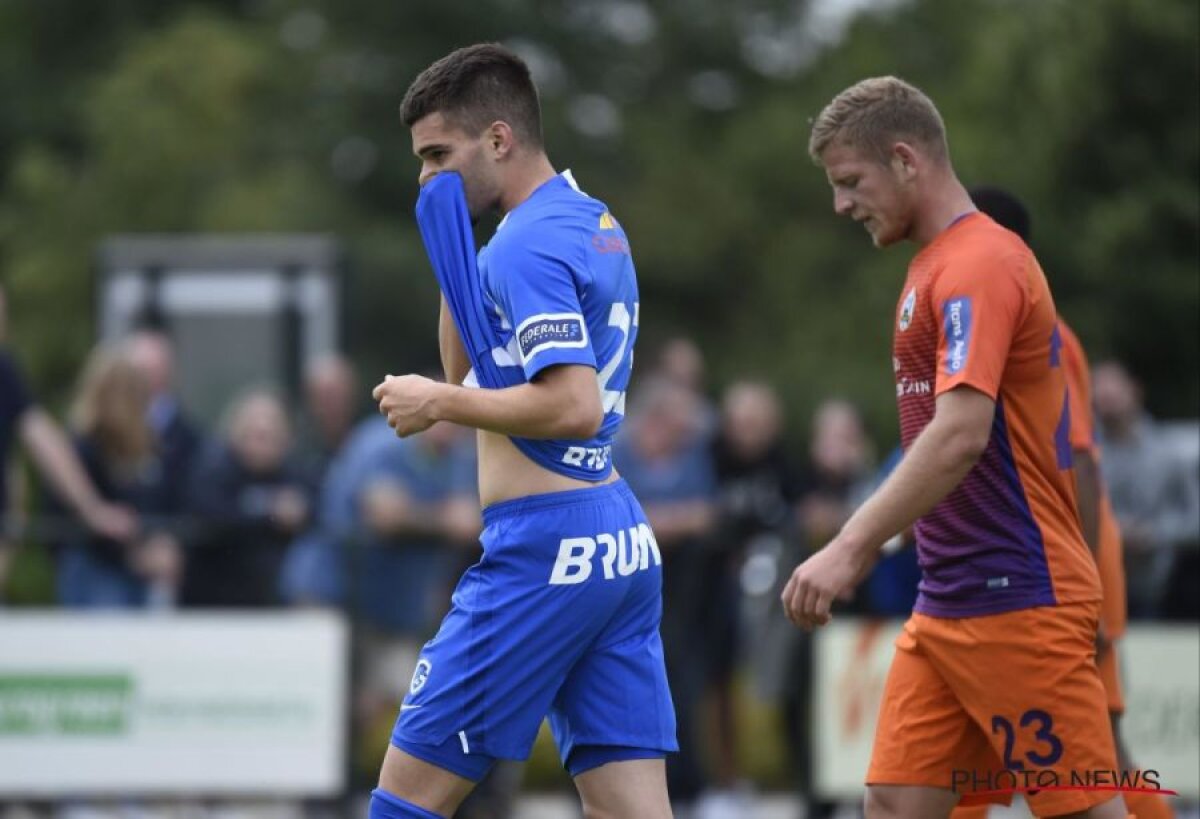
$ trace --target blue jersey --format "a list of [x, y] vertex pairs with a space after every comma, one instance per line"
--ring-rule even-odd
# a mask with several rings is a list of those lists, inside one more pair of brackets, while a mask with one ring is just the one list
[[587, 440], [536, 440], [513, 437], [514, 444], [530, 459], [555, 473], [590, 481], [603, 481], [611, 472], [611, 441], [623, 418], [638, 324], [638, 294], [635, 271], [626, 234], [603, 203], [581, 192], [568, 172], [549, 180], [504, 218], [490, 242], [479, 253], [478, 264], [493, 334], [499, 342], [491, 355], [511, 385], [531, 381], [544, 368], [559, 364], [579, 364], [595, 368], [604, 412], [603, 422], [596, 436]]

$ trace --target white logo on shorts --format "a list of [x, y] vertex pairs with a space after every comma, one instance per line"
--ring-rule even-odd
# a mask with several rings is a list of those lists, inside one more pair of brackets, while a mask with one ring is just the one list
[[417, 694], [424, 686], [428, 679], [432, 667], [430, 661], [424, 658], [420, 658], [417, 663], [410, 686], [410, 694]]
[[631, 575], [636, 571], [648, 569], [652, 560], [655, 566], [661, 565], [661, 554], [652, 530], [643, 522], [625, 529], [618, 530], [615, 536], [611, 533], [601, 533], [591, 537], [575, 537], [561, 539], [558, 554], [548, 582], [552, 585], [569, 585], [581, 583], [589, 579], [593, 571], [593, 559], [600, 545], [605, 547], [600, 563], [605, 580], [612, 580], [619, 575], [623, 577]]

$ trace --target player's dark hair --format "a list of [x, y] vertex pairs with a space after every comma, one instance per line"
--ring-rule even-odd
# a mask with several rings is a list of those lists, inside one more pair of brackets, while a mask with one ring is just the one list
[[991, 218], [998, 224], [1019, 236], [1028, 244], [1031, 238], [1031, 217], [1026, 207], [1017, 196], [1001, 188], [992, 186], [978, 186], [970, 189], [969, 194], [976, 207]]
[[497, 43], [484, 43], [459, 49], [436, 61], [422, 72], [408, 89], [401, 105], [402, 122], [410, 127], [428, 115], [439, 112], [452, 124], [473, 136], [477, 135], [497, 120], [507, 122], [522, 143], [539, 149], [543, 144], [539, 99], [528, 66], [513, 52]]

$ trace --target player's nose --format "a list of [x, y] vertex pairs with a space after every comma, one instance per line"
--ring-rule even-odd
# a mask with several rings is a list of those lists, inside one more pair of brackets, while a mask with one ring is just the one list
[[418, 179], [419, 185], [422, 186], [425, 184], [436, 175], [437, 171], [433, 167], [423, 165]]
[[848, 216], [853, 209], [853, 202], [850, 197], [843, 193], [835, 191], [833, 204], [835, 213], [841, 216]]

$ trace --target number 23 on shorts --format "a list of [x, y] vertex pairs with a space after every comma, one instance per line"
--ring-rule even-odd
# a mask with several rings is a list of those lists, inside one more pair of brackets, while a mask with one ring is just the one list
[[[1035, 747], [1024, 754], [1024, 759], [1036, 767], [1043, 768], [1053, 766], [1063, 755], [1063, 746], [1061, 740], [1054, 732], [1053, 718], [1048, 712], [1038, 709], [1031, 709], [1024, 712], [1019, 719], [1019, 729], [1033, 729], [1033, 743]], [[1003, 762], [1007, 770], [1025, 770], [1024, 761], [1014, 758], [1013, 754], [1017, 738], [1017, 730], [1009, 719], [1002, 715], [994, 715], [991, 722], [992, 734], [1003, 734], [1004, 740]], [[1022, 737], [1027, 733], [1023, 730]]]

